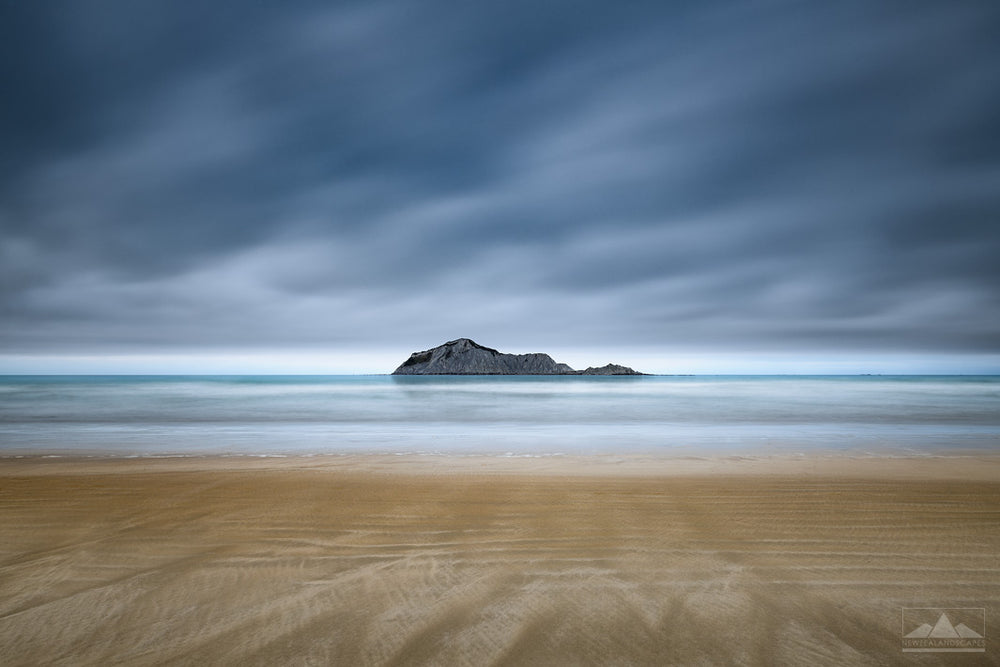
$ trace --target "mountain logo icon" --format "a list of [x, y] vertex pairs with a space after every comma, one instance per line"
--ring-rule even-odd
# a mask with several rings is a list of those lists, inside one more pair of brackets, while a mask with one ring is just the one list
[[985, 652], [985, 608], [903, 608], [903, 628], [902, 643], [904, 652]]
[[963, 623], [959, 623], [956, 627], [952, 624], [946, 613], [942, 613], [933, 627], [926, 623], [922, 624], [916, 629], [905, 635], [908, 638], [924, 638], [928, 637], [939, 638], [955, 638], [959, 637], [972, 638], [982, 638], [983, 636], [970, 628]]

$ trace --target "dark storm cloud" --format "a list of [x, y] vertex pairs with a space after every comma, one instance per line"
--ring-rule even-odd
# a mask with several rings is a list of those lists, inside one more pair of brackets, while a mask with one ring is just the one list
[[1000, 114], [1000, 10], [992, 3], [628, 3], [408, 3], [385, 0], [361, 3], [259, 2], [86, 2], [2, 3], [0, 142], [0, 340], [7, 350], [79, 350], [213, 345], [404, 344], [473, 334], [497, 345], [575, 344], [998, 351], [1000, 341], [1000, 136], [994, 125]]

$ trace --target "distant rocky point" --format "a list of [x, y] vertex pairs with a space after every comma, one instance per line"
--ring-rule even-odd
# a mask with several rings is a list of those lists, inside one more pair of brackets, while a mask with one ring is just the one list
[[494, 349], [482, 346], [467, 338], [459, 338], [434, 348], [414, 353], [391, 374], [396, 375], [600, 375], [615, 376], [644, 374], [624, 366], [612, 364], [597, 368], [591, 367], [581, 371], [575, 370], [566, 364], [555, 362], [549, 355], [542, 353], [520, 354], [506, 354]]

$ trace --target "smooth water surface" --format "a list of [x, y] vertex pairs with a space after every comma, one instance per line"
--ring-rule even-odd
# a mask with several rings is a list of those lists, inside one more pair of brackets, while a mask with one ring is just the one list
[[0, 455], [73, 452], [116, 455], [348, 453], [371, 452], [535, 455], [646, 452], [691, 455], [718, 453], [770, 454], [827, 450], [887, 453], [925, 453], [988, 449], [1000, 451], [1000, 376], [693, 376], [595, 377], [479, 376], [0, 376]]

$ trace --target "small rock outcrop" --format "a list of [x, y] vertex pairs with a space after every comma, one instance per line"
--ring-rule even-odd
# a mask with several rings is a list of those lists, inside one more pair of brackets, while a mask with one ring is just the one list
[[566, 364], [557, 362], [545, 353], [519, 354], [506, 354], [478, 344], [467, 338], [460, 338], [431, 349], [414, 353], [394, 371], [392, 375], [644, 375], [628, 367], [612, 364], [597, 368], [592, 367], [582, 371], [576, 371]]
[[608, 364], [602, 367], [589, 367], [582, 371], [575, 371], [574, 374], [591, 375], [643, 375], [643, 373], [638, 372], [628, 367], [616, 364]]

